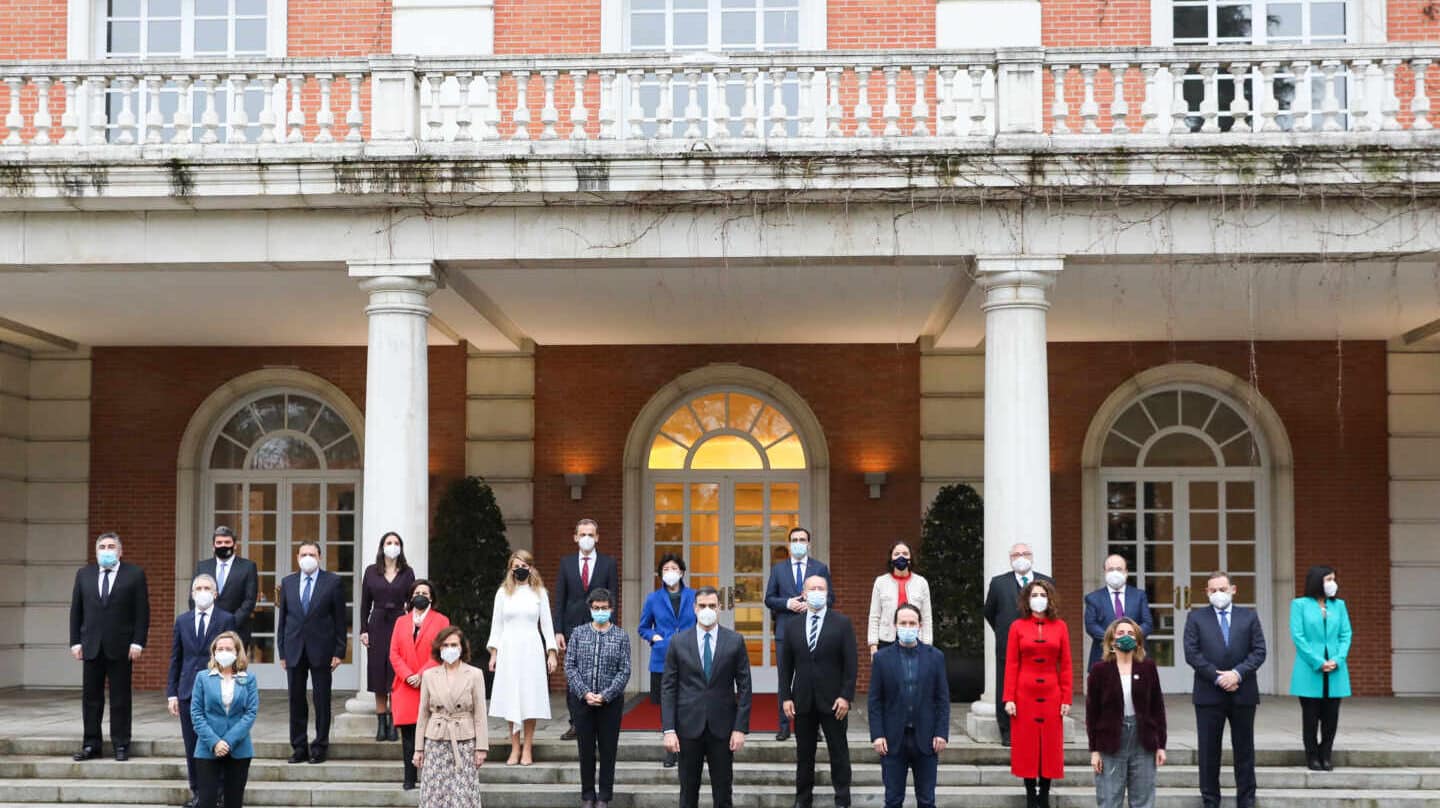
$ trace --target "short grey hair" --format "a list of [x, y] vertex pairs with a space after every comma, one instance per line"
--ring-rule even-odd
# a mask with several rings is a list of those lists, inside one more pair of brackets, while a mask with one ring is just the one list
[[193, 591], [195, 584], [203, 581], [209, 583], [214, 588], [218, 590], [218, 584], [214, 577], [206, 573], [199, 573], [192, 580], [191, 588]]
[[593, 519], [587, 517], [581, 519], [576, 523], [575, 530], [578, 534], [580, 528], [587, 525], [595, 528], [598, 533], [598, 523]]
[[104, 532], [98, 536], [95, 542], [97, 547], [102, 542], [109, 539], [113, 539], [118, 545], [123, 547], [120, 537], [117, 532]]

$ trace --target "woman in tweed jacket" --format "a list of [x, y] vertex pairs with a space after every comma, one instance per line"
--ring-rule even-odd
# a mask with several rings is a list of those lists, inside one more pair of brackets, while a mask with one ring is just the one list
[[[614, 770], [624, 704], [625, 689], [630, 676], [630, 646], [627, 634], [612, 623], [613, 596], [605, 588], [597, 588], [588, 595], [587, 602], [592, 620], [574, 629], [568, 639], [565, 665], [569, 706], [574, 720], [581, 765], [582, 805], [595, 808], [607, 808], [613, 797]], [[599, 754], [599, 784], [597, 790], [595, 769], [597, 747]]]

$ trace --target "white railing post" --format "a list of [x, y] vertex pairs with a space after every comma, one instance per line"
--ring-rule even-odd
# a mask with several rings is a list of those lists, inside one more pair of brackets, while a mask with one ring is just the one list
[[1339, 60], [1330, 59], [1321, 61], [1321, 70], [1324, 77], [1324, 93], [1321, 110], [1322, 118], [1320, 131], [1328, 133], [1344, 131], [1344, 126], [1340, 123], [1341, 112], [1337, 89], [1337, 81], [1343, 80], [1338, 75], [1342, 65]]
[[443, 140], [444, 115], [442, 105], [442, 93], [445, 77], [444, 73], [434, 72], [430, 72], [422, 74], [422, 80], [427, 89], [427, 98], [428, 102], [425, 106], [425, 127], [421, 134], [424, 141], [436, 142]]
[[228, 124], [229, 132], [227, 141], [231, 143], [246, 143], [246, 129], [249, 123], [244, 104], [244, 97], [248, 77], [243, 74], [233, 74], [228, 77]]
[[1295, 90], [1295, 96], [1292, 102], [1291, 116], [1292, 122], [1292, 130], [1298, 132], [1308, 132], [1313, 128], [1311, 87], [1308, 76], [1311, 65], [1309, 61], [1303, 61], [1292, 62], [1291, 69]]
[[86, 80], [90, 91], [89, 96], [91, 107], [89, 118], [90, 133], [87, 142], [94, 145], [102, 145], [108, 142], [108, 117], [107, 113], [108, 93], [108, 77], [99, 75], [92, 75]]
[[530, 139], [529, 125], [530, 121], [530, 113], [528, 99], [528, 86], [532, 76], [528, 69], [522, 69], [513, 73], [516, 83], [516, 104], [511, 118], [515, 128], [510, 139], [521, 141]]
[[1246, 133], [1253, 131], [1249, 118], [1250, 109], [1244, 93], [1244, 82], [1250, 74], [1250, 65], [1245, 62], [1231, 62], [1227, 69], [1232, 78], [1233, 95], [1229, 111], [1232, 118], [1231, 132]]
[[869, 124], [872, 114], [872, 108], [869, 102], [868, 84], [873, 70], [869, 65], [856, 69], [857, 83], [857, 101], [854, 111], [854, 116], [856, 120], [856, 137], [869, 138], [874, 134]]
[[768, 136], [772, 138], [785, 138], [788, 134], [787, 126], [788, 112], [784, 102], [783, 90], [786, 71], [785, 67], [771, 67], [769, 72], [772, 100], [768, 113], [770, 124]]
[[1201, 115], [1203, 121], [1200, 132], [1205, 133], [1216, 133], [1220, 132], [1219, 121], [1218, 72], [1219, 64], [1216, 62], [1200, 63], [1199, 68], [1203, 81], [1204, 93], [1201, 105]]
[[320, 103], [316, 118], [318, 130], [315, 140], [316, 143], [329, 143], [334, 141], [333, 131], [334, 117], [332, 106], [332, 91], [333, 73], [320, 73], [315, 75], [320, 89]]
[[673, 124], [674, 119], [673, 70], [669, 69], [660, 69], [656, 71], [659, 82], [659, 96], [656, 113], [656, 126], [655, 139], [666, 139], [674, 137]]
[[[285, 80], [289, 98], [286, 111], [285, 118], [287, 133], [285, 139], [287, 143], [295, 144], [302, 143], [304, 139], [304, 128], [307, 118], [302, 105], [302, 94], [305, 78], [304, 74], [293, 73], [286, 75]], [[377, 99], [381, 96], [376, 91], [373, 97]], [[378, 91], [379, 85], [375, 85]]]
[[1382, 72], [1382, 97], [1380, 107], [1382, 120], [1380, 128], [1383, 131], [1394, 131], [1402, 128], [1398, 120], [1399, 103], [1395, 91], [1396, 70], [1401, 63], [1401, 59], [1383, 59], [1379, 65]]
[[362, 128], [364, 123], [361, 98], [361, 84], [364, 77], [362, 73], [354, 72], [348, 72], [345, 76], [349, 91], [350, 103], [346, 115], [347, 134], [344, 138], [346, 142], [361, 142], [363, 138]]
[[623, 132], [621, 139], [640, 140], [645, 138], [643, 126], [645, 115], [642, 103], [640, 89], [644, 80], [645, 70], [638, 68], [631, 68], [626, 71], [628, 96], [628, 105], [626, 105], [626, 118]]
[[1110, 113], [1112, 120], [1111, 133], [1116, 134], [1127, 134], [1130, 130], [1126, 122], [1129, 112], [1129, 106], [1126, 100], [1125, 91], [1125, 77], [1130, 65], [1122, 62], [1109, 65], [1113, 88], [1113, 96], [1110, 108]]
[[1066, 122], [1069, 112], [1069, 108], [1065, 96], [1065, 80], [1070, 68], [1069, 64], [1052, 64], [1050, 68], [1053, 80], [1053, 99], [1051, 107], [1052, 127], [1053, 134], [1065, 134], [1071, 132]]
[[540, 140], [554, 140], [558, 138], [557, 126], [559, 117], [558, 109], [556, 105], [555, 93], [558, 70], [542, 70], [541, 74], [543, 83], [543, 102], [541, 112], [541, 121], [542, 127]]
[[587, 127], [589, 114], [585, 99], [586, 86], [588, 81], [588, 71], [581, 69], [576, 69], [569, 72], [574, 96], [574, 102], [568, 113], [571, 126], [569, 137], [573, 140], [584, 140], [588, 138]]
[[717, 142], [727, 141], [730, 135], [729, 126], [732, 114], [728, 101], [728, 87], [730, 80], [731, 68], [722, 66], [715, 68], [713, 75], [714, 98], [711, 105], [712, 121], [710, 138]]
[[1171, 63], [1168, 68], [1172, 83], [1172, 93], [1170, 114], [1171, 118], [1171, 124], [1170, 131], [1172, 135], [1189, 133], [1188, 119], [1189, 115], [1189, 106], [1184, 94], [1184, 84], [1189, 63]]
[[[263, 95], [262, 107], [259, 116], [259, 142], [263, 144], [272, 144], [278, 141], [277, 128], [276, 96], [277, 75], [273, 73], [262, 73], [257, 76]], [[361, 78], [357, 76], [354, 80], [358, 82]], [[178, 122], [176, 125], [178, 134]]]
[[32, 80], [36, 88], [37, 104], [33, 120], [34, 132], [32, 143], [36, 145], [48, 145], [51, 141], [50, 131], [53, 123], [49, 103], [49, 96], [52, 79], [47, 76], [37, 76]]
[[882, 110], [882, 117], [886, 121], [881, 135], [887, 137], [897, 137], [901, 134], [899, 125], [900, 109], [897, 90], [899, 70], [899, 65], [885, 65], [882, 69], [885, 81], [885, 100]]
[[693, 65], [686, 68], [685, 72], [686, 84], [686, 105], [683, 113], [687, 124], [683, 136], [688, 140], [697, 140], [704, 136], [703, 113], [700, 103], [700, 90], [701, 72], [699, 68]]
[[813, 103], [815, 90], [815, 69], [811, 67], [799, 67], [797, 71], [798, 102], [797, 109], [797, 136], [803, 138], [812, 137], [818, 127]]
[[911, 134], [915, 137], [928, 137], [931, 133], [927, 122], [929, 117], [929, 106], [927, 97], [928, 85], [927, 77], [928, 71], [928, 65], [914, 65], [910, 70], [912, 79], [914, 98], [911, 106], [912, 130]]
[[1095, 93], [1095, 81], [1099, 66], [1098, 64], [1081, 64], [1080, 69], [1082, 78], [1083, 92], [1080, 114], [1082, 122], [1082, 133], [1089, 134], [1097, 134], [1101, 132], [1098, 125], [1099, 109]]
[[137, 140], [137, 121], [132, 96], [132, 91], [136, 80], [133, 76], [119, 75], [115, 80], [119, 87], [121, 106], [117, 119], [117, 133], [116, 142], [123, 145], [134, 144]]
[[617, 74], [614, 69], [602, 69], [598, 71], [599, 77], [599, 105], [598, 118], [600, 139], [618, 139], [617, 118], [618, 99], [616, 95], [618, 91]]
[[1158, 108], [1159, 94], [1159, 86], [1157, 80], [1157, 74], [1162, 65], [1158, 63], [1151, 62], [1140, 65], [1143, 79], [1141, 111], [1141, 132], [1152, 133], [1159, 131], [1159, 112]]
[[485, 70], [480, 73], [483, 82], [480, 92], [480, 140], [493, 141], [500, 139], [500, 126], [502, 115], [499, 102], [500, 84], [502, 73], [498, 70]]
[[454, 142], [471, 142], [474, 138], [472, 127], [474, 118], [471, 102], [472, 87], [475, 76], [474, 72], [462, 71], [455, 74], [459, 96], [455, 118], [456, 130], [454, 138]]
[[741, 137], [745, 139], [753, 139], [759, 137], [759, 103], [757, 99], [757, 92], [758, 68], [748, 68], [742, 68], [742, 76], [744, 84], [744, 101], [742, 106], [741, 115], [742, 126]]
[[1256, 130], [1263, 132], [1274, 132], [1280, 129], [1277, 119], [1279, 106], [1274, 90], [1275, 73], [1279, 67], [1279, 61], [1262, 61], [1259, 66], [1260, 78], [1256, 96], [1259, 107], [1260, 117], [1260, 123]]
[[62, 76], [60, 80], [64, 88], [64, 110], [61, 116], [61, 126], [64, 133], [60, 142], [63, 145], [77, 145], [80, 141], [79, 124], [80, 112], [79, 108], [80, 98], [77, 89], [79, 81], [78, 76]]
[[11, 75], [4, 78], [4, 82], [9, 88], [9, 108], [5, 117], [5, 126], [10, 131], [3, 144], [9, 146], [18, 146], [22, 144], [21, 133], [25, 124], [21, 111], [21, 95], [25, 80], [23, 76]]
[[219, 142], [218, 130], [219, 122], [218, 114], [215, 107], [215, 89], [219, 79], [218, 75], [207, 74], [199, 76], [199, 83], [201, 87], [204, 104], [201, 119], [202, 133], [200, 143], [205, 144], [211, 144]]
[[[402, 56], [376, 56], [369, 59], [370, 81], [370, 141], [375, 142], [415, 141], [419, 138], [421, 114], [419, 92], [419, 77], [415, 58]], [[292, 125], [292, 142], [299, 142], [293, 134], [299, 130]], [[297, 87], [294, 97], [298, 103], [299, 95]], [[300, 126], [304, 123], [302, 112]], [[292, 116], [298, 110], [291, 109]]]
[[971, 81], [971, 92], [969, 117], [971, 121], [971, 125], [967, 134], [972, 137], [982, 137], [990, 133], [987, 121], [988, 114], [983, 92], [984, 79], [988, 69], [986, 65], [978, 65], [972, 64], [966, 69]]
[[1411, 111], [1414, 118], [1411, 129], [1418, 130], [1430, 130], [1433, 126], [1428, 119], [1431, 104], [1426, 91], [1426, 74], [1431, 63], [1429, 58], [1417, 58], [1410, 61], [1414, 86], [1414, 92], [1411, 103]]
[[834, 138], [844, 137], [842, 125], [844, 112], [840, 99], [841, 84], [844, 72], [844, 67], [827, 67], [825, 70], [827, 89], [826, 122], [825, 137]]

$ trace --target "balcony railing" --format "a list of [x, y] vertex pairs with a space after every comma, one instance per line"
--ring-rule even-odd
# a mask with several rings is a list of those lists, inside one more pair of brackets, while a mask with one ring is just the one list
[[461, 155], [583, 151], [709, 150], [891, 148], [931, 141], [986, 144], [1009, 135], [1049, 135], [1057, 139], [1138, 138], [1178, 143], [1215, 136], [1222, 142], [1267, 141], [1429, 130], [1440, 45], [1401, 45], [786, 53], [671, 56], [638, 54], [545, 57], [422, 58], [398, 56], [327, 60], [0, 62], [0, 154], [163, 148], [171, 154], [248, 144], [251, 149], [318, 148], [348, 153], [393, 146]]

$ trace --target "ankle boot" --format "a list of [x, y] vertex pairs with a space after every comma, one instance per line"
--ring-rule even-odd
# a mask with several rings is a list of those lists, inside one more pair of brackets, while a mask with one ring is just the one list
[[393, 742], [399, 739], [398, 729], [395, 724], [393, 713], [387, 712], [385, 716], [386, 728], [386, 740]]
[[1047, 778], [1039, 778], [1038, 785], [1037, 808], [1050, 808], [1049, 795], [1051, 780]]
[[377, 726], [374, 741], [384, 741], [386, 738], [386, 713], [376, 713]]

